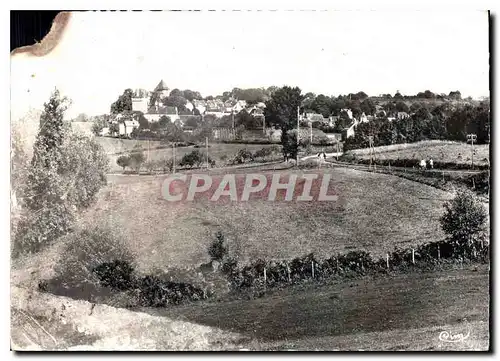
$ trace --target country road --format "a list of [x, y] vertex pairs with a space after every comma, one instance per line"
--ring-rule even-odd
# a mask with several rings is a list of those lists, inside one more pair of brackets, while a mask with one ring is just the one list
[[[353, 169], [362, 170], [366, 170], [368, 171], [373, 169], [376, 170], [401, 171], [411, 173], [421, 173], [422, 170], [415, 168], [396, 167], [392, 166], [391, 167], [385, 166], [377, 165], [371, 168], [369, 165], [351, 163], [338, 161], [334, 159], [331, 159], [335, 156], [330, 157], [327, 155], [326, 162], [336, 165], [340, 167], [348, 167]], [[439, 173], [445, 172], [447, 173], [464, 174], [477, 174], [485, 171], [483, 170], [473, 170], [451, 169], [430, 169], [428, 168], [424, 171], [428, 172]]]

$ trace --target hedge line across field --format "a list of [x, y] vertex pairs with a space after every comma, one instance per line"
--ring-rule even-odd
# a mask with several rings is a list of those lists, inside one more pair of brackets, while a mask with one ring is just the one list
[[352, 251], [346, 254], [333, 256], [327, 259], [319, 260], [312, 254], [286, 261], [275, 261], [267, 262], [263, 260], [257, 260], [246, 266], [239, 268], [236, 261], [229, 258], [222, 265], [222, 270], [226, 275], [233, 289], [271, 287], [282, 286], [312, 279], [323, 279], [334, 276], [351, 276], [371, 274], [390, 271], [402, 271], [406, 269], [417, 268], [423, 269], [431, 267], [442, 261], [472, 261], [487, 262], [489, 258], [489, 246], [480, 242], [469, 246], [461, 246], [444, 241], [425, 244], [413, 249], [397, 249], [383, 258], [374, 260], [368, 252], [362, 251]]

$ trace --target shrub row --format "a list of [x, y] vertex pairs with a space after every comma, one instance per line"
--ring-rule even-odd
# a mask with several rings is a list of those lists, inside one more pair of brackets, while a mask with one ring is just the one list
[[113, 260], [115, 261], [103, 263], [96, 267], [93, 271], [97, 276], [101, 285], [117, 291], [131, 291], [135, 294], [137, 302], [144, 307], [163, 307], [170, 304], [179, 304], [188, 301], [196, 301], [208, 297], [202, 290], [186, 283], [179, 283], [163, 280], [156, 276], [152, 276], [148, 275], [142, 278], [135, 275], [133, 266], [129, 262], [120, 260]]
[[[322, 279], [335, 276], [351, 277], [388, 271], [386, 257], [375, 260], [367, 251], [352, 251], [345, 254], [339, 254], [326, 259], [319, 260], [312, 254], [286, 261], [273, 261], [269, 262], [259, 259], [239, 269], [236, 260], [229, 258], [223, 263], [222, 269], [234, 289], [249, 288], [274, 287], [313, 279]], [[424, 268], [435, 265], [441, 261], [470, 261], [489, 262], [489, 247], [479, 243], [463, 246], [444, 241], [434, 242], [419, 246], [415, 249], [395, 249], [389, 256], [389, 270], [403, 270], [413, 267]]]

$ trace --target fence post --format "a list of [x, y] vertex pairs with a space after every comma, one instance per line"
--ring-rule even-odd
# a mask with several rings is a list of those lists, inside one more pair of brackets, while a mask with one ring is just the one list
[[389, 271], [389, 253], [386, 254], [386, 260], [387, 268]]
[[286, 265], [288, 278], [288, 282], [291, 283], [291, 272], [287, 261]]
[[412, 263], [415, 264], [415, 259], [414, 250], [412, 247]]
[[440, 246], [438, 242], [437, 246], [438, 256], [438, 260], [440, 260]]
[[267, 284], [267, 278], [266, 267], [264, 267], [264, 286], [268, 285]]
[[316, 277], [315, 276], [314, 262], [312, 259], [311, 263], [312, 269], [312, 278]]

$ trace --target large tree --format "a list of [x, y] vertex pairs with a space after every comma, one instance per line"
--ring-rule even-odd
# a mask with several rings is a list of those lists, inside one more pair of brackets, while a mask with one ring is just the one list
[[282, 130], [282, 137], [281, 139], [285, 156], [293, 157], [293, 154], [296, 154], [296, 150], [290, 141], [290, 136], [288, 132], [297, 126], [298, 116], [298, 111], [303, 99], [300, 88], [296, 87], [284, 86], [284, 87], [277, 89], [266, 103], [265, 113], [266, 123]]
[[90, 138], [83, 135], [72, 132], [70, 124], [64, 121], [64, 113], [68, 104], [66, 99], [56, 90], [45, 105], [40, 120], [40, 129], [35, 142], [32, 161], [28, 171], [27, 181], [25, 187], [23, 205], [23, 213], [15, 231], [15, 252], [30, 251], [36, 251], [44, 244], [52, 241], [71, 230], [77, 211], [90, 205], [94, 199], [100, 187], [106, 183], [107, 158], [101, 147]]
[[113, 114], [117, 114], [121, 113], [125, 111], [132, 111], [132, 99], [133, 91], [130, 89], [126, 89], [118, 98], [111, 106], [111, 113]]

